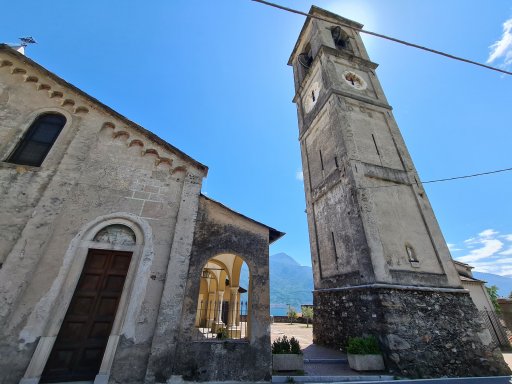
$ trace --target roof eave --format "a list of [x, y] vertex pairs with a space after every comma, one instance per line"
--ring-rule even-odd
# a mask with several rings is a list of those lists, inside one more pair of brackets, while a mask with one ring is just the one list
[[69, 83], [60, 77], [26, 56], [18, 52], [8, 45], [0, 42], [0, 51], [4, 51], [22, 61], [27, 63], [51, 78], [62, 86], [70, 89], [86, 99], [91, 103], [95, 104], [102, 108], [109, 114], [118, 119], [123, 120], [124, 123], [137, 130], [150, 140], [172, 152], [182, 159], [191, 163], [202, 172], [206, 176], [208, 172], [208, 167], [194, 159], [185, 153], [164, 140], [150, 131], [139, 125], [95, 98], [73, 85]]
[[268, 229], [269, 231], [269, 244], [271, 244], [279, 239], [285, 235], [285, 233], [277, 230], [269, 226], [251, 218], [236, 211], [228, 207], [222, 203], [207, 196], [201, 193], [201, 197], [218, 205], [227, 210], [228, 210], [236, 215]]

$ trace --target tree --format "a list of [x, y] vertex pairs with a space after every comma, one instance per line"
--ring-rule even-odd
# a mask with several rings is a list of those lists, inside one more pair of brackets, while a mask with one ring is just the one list
[[498, 300], [498, 287], [495, 285], [494, 285], [490, 287], [486, 286], [487, 291], [490, 297], [492, 303], [496, 312], [497, 313], [501, 313], [501, 309], [497, 300]]
[[309, 319], [310, 321], [313, 317], [313, 307], [309, 306], [304, 306], [302, 309], [302, 317], [306, 319], [307, 325], [308, 328], [309, 326]]
[[290, 324], [293, 324], [293, 320], [297, 318], [298, 316], [297, 312], [294, 307], [290, 307], [289, 306], [287, 315], [290, 320]]

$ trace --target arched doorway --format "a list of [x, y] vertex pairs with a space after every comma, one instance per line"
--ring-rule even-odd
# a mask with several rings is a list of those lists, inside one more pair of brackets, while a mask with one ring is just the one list
[[42, 375], [41, 382], [76, 381], [84, 380], [94, 380], [99, 371], [114, 321], [133, 253], [125, 249], [135, 245], [136, 241], [134, 232], [126, 226], [119, 224], [113, 224], [102, 229], [95, 235], [93, 242], [104, 245], [97, 249], [93, 246], [89, 248], [82, 272]]
[[244, 339], [248, 337], [248, 327], [249, 315], [248, 311], [249, 283], [250, 274], [247, 265], [240, 256], [232, 254], [220, 254], [207, 261], [201, 272], [195, 325], [198, 330], [197, 340], [212, 339]]

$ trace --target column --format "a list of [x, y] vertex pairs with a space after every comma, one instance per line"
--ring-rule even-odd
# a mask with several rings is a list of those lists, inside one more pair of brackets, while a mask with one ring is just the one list
[[231, 287], [230, 290], [230, 300], [229, 304], [228, 323], [227, 325], [230, 327], [238, 325], [238, 321], [237, 314], [239, 310], [238, 293], [238, 291], [239, 287]]
[[224, 328], [224, 324], [222, 321], [222, 307], [223, 301], [224, 291], [217, 291], [216, 299], [217, 298], [216, 304], [217, 306], [215, 310], [215, 320], [212, 326], [212, 332], [215, 333], [219, 331], [220, 329]]

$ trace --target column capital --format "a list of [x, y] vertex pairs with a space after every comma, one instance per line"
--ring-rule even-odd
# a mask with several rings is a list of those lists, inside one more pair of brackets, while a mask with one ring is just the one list
[[230, 287], [230, 292], [233, 296], [233, 294], [238, 294], [239, 287], [238, 286], [236, 287]]

